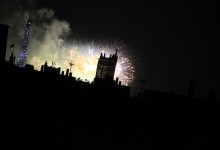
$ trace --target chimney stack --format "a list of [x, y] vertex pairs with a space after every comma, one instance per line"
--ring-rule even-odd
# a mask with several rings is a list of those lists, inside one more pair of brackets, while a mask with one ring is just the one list
[[44, 72], [44, 65], [41, 65], [41, 72]]
[[71, 73], [70, 71], [69, 76], [72, 77], [72, 72]]
[[66, 76], [70, 75], [69, 74], [69, 69], [67, 69], [66, 72]]
[[117, 76], [116, 81], [117, 86], [118, 84], [119, 78]]

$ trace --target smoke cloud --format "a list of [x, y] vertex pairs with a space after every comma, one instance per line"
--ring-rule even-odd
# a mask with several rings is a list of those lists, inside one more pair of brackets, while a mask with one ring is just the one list
[[[30, 16], [32, 23], [29, 42], [28, 48], [29, 48], [28, 54], [27, 63], [30, 63], [32, 58], [35, 56], [40, 56], [44, 60], [56, 61], [59, 57], [60, 53], [64, 50], [64, 39], [70, 32], [70, 24], [66, 21], [57, 19], [53, 10], [47, 8], [35, 9], [29, 10], [25, 9], [22, 3], [18, 4], [18, 9], [13, 9], [15, 8], [10, 9], [10, 3], [8, 3], [8, 12], [0, 13], [5, 15], [2, 17], [3, 23], [9, 25], [10, 27], [9, 33], [8, 44], [9, 45], [15, 42], [15, 47], [14, 52], [17, 57], [21, 47], [22, 38], [24, 33], [25, 25]], [[6, 61], [9, 58], [11, 51], [9, 48], [6, 55]], [[26, 5], [32, 5], [34, 1], [27, 1]], [[11, 12], [12, 9], [15, 12]]]
[[0, 23], [10, 25], [8, 40], [8, 47], [6, 54], [6, 60], [8, 60], [10, 55], [12, 51], [9, 47], [9, 45], [15, 43], [14, 53], [17, 57], [21, 49], [21, 43], [25, 28], [25, 25], [28, 19], [31, 18], [31, 27], [29, 43], [28, 47], [29, 51], [28, 50], [27, 64], [33, 64], [36, 70], [39, 70], [41, 65], [47, 60], [50, 66], [54, 61], [57, 67], [61, 67], [61, 70], [65, 70], [70, 68], [70, 63], [75, 64], [71, 67], [74, 76], [78, 78], [79, 77], [84, 80], [92, 81], [94, 79], [98, 60], [100, 53], [102, 52], [106, 53], [107, 58], [111, 54], [117, 49], [119, 50], [119, 59], [116, 68], [115, 78], [119, 77], [123, 84], [127, 85], [131, 84], [134, 78], [134, 68], [131, 60], [133, 59], [129, 57], [128, 52], [130, 48], [125, 44], [116, 40], [93, 40], [83, 39], [77, 36], [74, 38], [70, 38], [71, 32], [70, 25], [67, 21], [58, 19], [55, 15], [54, 10], [47, 8], [35, 8], [36, 5], [33, 0], [26, 1], [9, 1], [6, 3], [1, 4], [0, 8], [1, 14], [0, 19]]

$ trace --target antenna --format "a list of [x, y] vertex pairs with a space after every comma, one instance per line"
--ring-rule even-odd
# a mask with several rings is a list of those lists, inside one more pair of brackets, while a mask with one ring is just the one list
[[71, 61], [70, 63], [70, 73], [72, 68], [73, 64], [74, 65]]

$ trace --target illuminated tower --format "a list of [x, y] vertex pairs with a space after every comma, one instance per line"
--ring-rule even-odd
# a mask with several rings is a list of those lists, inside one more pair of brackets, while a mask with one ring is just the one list
[[104, 55], [101, 53], [97, 66], [96, 74], [96, 78], [103, 79], [107, 79], [112, 80], [114, 79], [114, 75], [117, 62], [117, 58], [118, 58], [117, 54], [117, 50], [116, 49], [116, 53], [112, 55], [111, 54], [109, 58], [105, 57], [105, 53]]
[[25, 67], [26, 59], [26, 58], [28, 54], [28, 45], [30, 32], [31, 24], [30, 18], [29, 18], [26, 24], [25, 29], [25, 30], [23, 38], [21, 47], [21, 51], [20, 51], [18, 59], [18, 64], [16, 64], [20, 67]]

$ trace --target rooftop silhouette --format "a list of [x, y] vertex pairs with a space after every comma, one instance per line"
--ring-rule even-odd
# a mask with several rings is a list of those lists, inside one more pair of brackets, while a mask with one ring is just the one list
[[36, 71], [32, 65], [26, 63], [24, 68], [15, 65], [15, 55], [12, 53], [8, 63], [5, 59], [5, 53], [7, 45], [7, 39], [8, 25], [0, 25], [0, 46], [1, 92], [0, 96], [3, 108], [3, 123], [4, 149], [12, 149], [16, 148], [35, 149], [43, 148], [54, 149], [154, 149], [164, 149], [174, 147], [177, 149], [185, 149], [191, 146], [197, 146], [201, 145], [205, 148], [210, 148], [208, 144], [218, 143], [219, 127], [218, 121], [220, 104], [216, 101], [214, 91], [209, 91], [207, 99], [199, 99], [194, 97], [194, 92], [196, 87], [196, 83], [192, 81], [189, 85], [189, 91], [187, 96], [177, 95], [170, 93], [165, 93], [154, 91], [144, 88], [144, 81], [139, 94], [135, 97], [130, 97], [130, 87], [122, 85], [118, 78], [114, 81], [114, 74], [118, 56], [117, 51], [108, 57], [104, 54], [100, 54], [95, 77], [94, 82], [90, 83], [81, 81], [72, 76], [72, 72], [68, 69], [65, 74], [61, 69], [47, 63], [42, 64], [41, 71]]

